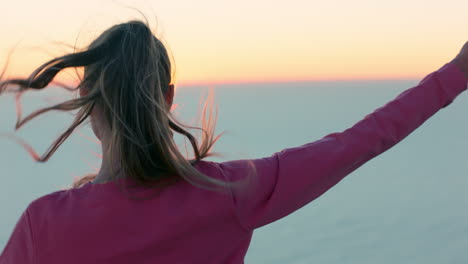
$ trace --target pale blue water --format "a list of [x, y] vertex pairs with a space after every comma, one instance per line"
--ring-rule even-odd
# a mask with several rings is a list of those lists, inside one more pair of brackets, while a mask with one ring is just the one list
[[[468, 95], [464, 92], [448, 107], [440, 111], [400, 143], [358, 169], [321, 197], [291, 215], [256, 231], [246, 258], [246, 263], [411, 263], [468, 263]], [[297, 146], [320, 138], [330, 133], [344, 130], [406, 89], [419, 83], [415, 81], [333, 82], [233, 85], [218, 86], [215, 93], [219, 109], [218, 131], [228, 130], [213, 150], [227, 155], [216, 161], [243, 158], [255, 158], [269, 155], [284, 148]], [[80, 135], [73, 135], [47, 164], [35, 164], [20, 146], [8, 139], [0, 138], [0, 209], [0, 250], [4, 246], [19, 216], [31, 200], [70, 184], [74, 175], [83, 175], [91, 170], [87, 162], [98, 164], [91, 152], [100, 148]], [[30, 123], [19, 134], [42, 152], [68, 123], [71, 117], [63, 114], [51, 114]], [[180, 87], [174, 100], [181, 105], [177, 111], [182, 120], [194, 120], [201, 90], [206, 91], [206, 87]], [[0, 132], [11, 131], [13, 126], [14, 110], [11, 98], [1, 97], [0, 102]], [[25, 108], [29, 110], [47, 103], [33, 95], [25, 99]], [[86, 127], [81, 133], [92, 135]]]

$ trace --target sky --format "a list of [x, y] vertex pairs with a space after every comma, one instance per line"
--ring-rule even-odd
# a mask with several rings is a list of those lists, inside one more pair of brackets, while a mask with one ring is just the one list
[[274, 0], [242, 0], [232, 1], [210, 0], [174, 0], [130, 1], [86, 0], [74, 1], [52, 0], [15, 0], [2, 3], [2, 15], [0, 19], [0, 65], [4, 66], [8, 54], [16, 44], [8, 69], [8, 76], [26, 76], [35, 68], [52, 57], [62, 55], [69, 50], [58, 42], [83, 47], [111, 25], [142, 17], [135, 8], [147, 15], [157, 37], [162, 39], [172, 54], [175, 67], [175, 79], [177, 84], [199, 84], [259, 82], [331, 80], [420, 79], [452, 59], [468, 39], [467, 0], [394, 0], [390, 1], [366, 0], [329, 0], [325, 1], [305, 0], [278, 1]]

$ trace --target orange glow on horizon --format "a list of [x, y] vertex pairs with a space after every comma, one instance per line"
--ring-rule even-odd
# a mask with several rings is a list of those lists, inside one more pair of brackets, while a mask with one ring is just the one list
[[[323, 81], [332, 81], [383, 80], [395, 80], [418, 79], [433, 71], [438, 67], [449, 61], [450, 57], [444, 57], [442, 53], [439, 59], [430, 58], [423, 62], [409, 61], [403, 65], [396, 59], [389, 58], [384, 62], [379, 62], [372, 58], [365, 58], [361, 60], [350, 60], [346, 62], [340, 62], [340, 59], [335, 57], [326, 58], [322, 57], [323, 63], [313, 63], [318, 60], [296, 62], [295, 71], [288, 72], [272, 62], [271, 65], [263, 68], [261, 64], [257, 62], [247, 67], [245, 71], [241, 71], [242, 65], [237, 65], [233, 63], [224, 65], [223, 70], [213, 70], [213, 65], [198, 65], [203, 70], [189, 72], [190, 66], [187, 61], [187, 69], [181, 70], [182, 66], [178, 64], [174, 75], [175, 79], [174, 83], [178, 86], [209, 85], [251, 83], [292, 82]], [[9, 65], [6, 77], [26, 77], [41, 64], [52, 58], [51, 56], [36, 56], [27, 55], [23, 58], [19, 53]], [[76, 86], [78, 83], [78, 78], [73, 69], [67, 69], [59, 74], [54, 81], [64, 83], [71, 86]], [[32, 62], [37, 62], [34, 64], [24, 64], [16, 65], [23, 61], [27, 61], [27, 57]], [[77, 69], [81, 73], [83, 69]], [[215, 76], [213, 72], [217, 73]]]

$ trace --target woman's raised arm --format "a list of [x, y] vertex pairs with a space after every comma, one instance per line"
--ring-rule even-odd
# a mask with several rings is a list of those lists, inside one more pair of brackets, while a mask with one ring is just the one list
[[240, 223], [244, 228], [251, 230], [273, 222], [295, 211], [317, 198], [363, 164], [395, 145], [424, 123], [428, 119], [441, 109], [447, 106], [461, 93], [467, 89], [468, 74], [468, 41], [457, 58], [428, 75], [416, 86], [408, 89], [401, 93], [397, 97], [366, 116], [350, 128], [338, 133], [329, 134], [319, 140], [297, 147], [285, 149], [268, 157], [251, 160], [240, 160], [224, 162], [219, 165], [224, 176], [229, 179], [237, 179], [245, 177], [249, 167], [248, 162], [253, 162], [258, 170], [253, 182], [243, 189], [237, 188], [232, 189], [233, 200]]

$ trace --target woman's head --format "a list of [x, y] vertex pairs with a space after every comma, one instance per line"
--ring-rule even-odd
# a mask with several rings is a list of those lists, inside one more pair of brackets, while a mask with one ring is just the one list
[[[119, 164], [118, 168], [123, 170], [124, 174], [139, 175], [142, 182], [149, 173], [158, 171], [161, 177], [176, 171], [170, 167], [177, 164], [171, 164], [172, 157], [166, 157], [171, 151], [172, 134], [169, 121], [169, 112], [173, 96], [173, 86], [171, 82], [171, 65], [167, 51], [162, 43], [152, 33], [145, 23], [137, 21], [130, 22], [113, 26], [104, 32], [88, 46], [88, 50], [100, 50], [99, 55], [101, 59], [92, 64], [85, 66], [80, 92], [82, 97], [95, 97], [93, 110], [90, 114], [93, 131], [103, 144], [104, 157], [109, 158], [112, 164]], [[126, 162], [120, 162], [124, 156]]]
[[[225, 182], [214, 179], [202, 174], [192, 166], [197, 162], [208, 156], [211, 148], [218, 138], [213, 135], [215, 120], [203, 120], [201, 144], [178, 122], [173, 118], [170, 112], [174, 91], [171, 74], [171, 63], [166, 49], [151, 31], [147, 24], [140, 21], [132, 21], [113, 26], [105, 31], [82, 51], [69, 54], [48, 61], [33, 72], [27, 79], [10, 79], [0, 83], [0, 93], [12, 85], [17, 85], [19, 89], [13, 90], [20, 95], [28, 89], [41, 89], [46, 87], [62, 69], [74, 67], [84, 67], [84, 72], [79, 84], [73, 90], [79, 90], [80, 97], [37, 111], [24, 118], [18, 114], [17, 129], [36, 116], [51, 110], [71, 111], [77, 110], [76, 118], [72, 124], [51, 146], [43, 156], [37, 157], [37, 161], [45, 162], [77, 127], [90, 116], [93, 130], [103, 143], [103, 155], [108, 157], [117, 164], [119, 173], [132, 178], [143, 184], [153, 182], [170, 182], [182, 178], [195, 185], [208, 188], [212, 187], [227, 186]], [[188, 160], [182, 155], [173, 140], [173, 131], [188, 138], [193, 148], [195, 158]], [[95, 176], [87, 176], [74, 185], [79, 186]]]
[[[95, 107], [91, 114], [91, 121], [93, 130], [98, 138], [102, 139], [101, 134], [106, 133], [111, 135], [112, 127], [117, 128], [119, 122], [117, 118], [125, 113], [130, 121], [136, 121], [146, 117], [139, 117], [138, 114], [148, 114], [148, 111], [139, 111], [142, 107], [151, 108], [151, 105], [163, 107], [165, 111], [169, 111], [172, 103], [175, 88], [171, 82], [171, 63], [166, 49], [160, 40], [154, 36], [147, 25], [139, 21], [131, 21], [126, 23], [116, 25], [106, 30], [88, 46], [88, 50], [96, 49], [101, 50], [100, 55], [102, 59], [93, 64], [84, 66], [84, 74], [82, 84], [80, 88], [80, 96], [86, 96], [90, 93], [101, 94], [97, 98]], [[132, 133], [127, 127], [132, 125], [127, 123], [123, 133]], [[150, 104], [152, 99], [154, 103]]]

